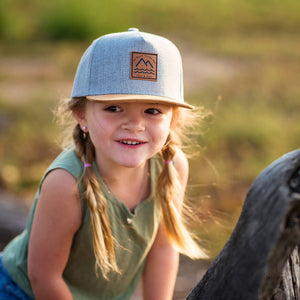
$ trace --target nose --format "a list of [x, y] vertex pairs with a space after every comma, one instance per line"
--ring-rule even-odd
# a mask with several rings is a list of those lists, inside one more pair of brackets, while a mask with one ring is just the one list
[[144, 131], [145, 127], [145, 121], [144, 119], [139, 113], [135, 112], [130, 112], [132, 113], [128, 113], [121, 125], [121, 128], [128, 131], [135, 132], [139, 132]]

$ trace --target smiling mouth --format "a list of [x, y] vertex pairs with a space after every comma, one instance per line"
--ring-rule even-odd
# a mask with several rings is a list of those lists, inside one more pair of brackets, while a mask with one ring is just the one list
[[125, 145], [139, 145], [144, 143], [139, 141], [125, 140], [120, 140], [119, 142]]

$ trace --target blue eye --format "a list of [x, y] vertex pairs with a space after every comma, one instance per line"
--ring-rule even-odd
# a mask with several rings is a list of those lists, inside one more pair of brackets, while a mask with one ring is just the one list
[[145, 113], [149, 114], [154, 115], [160, 114], [162, 112], [158, 109], [154, 108], [149, 108], [145, 110]]
[[109, 106], [103, 109], [106, 111], [111, 112], [120, 112], [121, 110], [121, 108], [120, 107], [115, 105], [110, 105], [112, 106]]

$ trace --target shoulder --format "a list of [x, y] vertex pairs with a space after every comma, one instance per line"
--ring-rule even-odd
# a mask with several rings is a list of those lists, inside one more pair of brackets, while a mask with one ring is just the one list
[[75, 150], [74, 147], [70, 147], [62, 152], [60, 154], [52, 163], [49, 167], [46, 172], [46, 175], [51, 172], [55, 169], [64, 169], [68, 171], [71, 174], [78, 180], [81, 178], [83, 170], [83, 165], [81, 161], [77, 155]]
[[49, 189], [49, 192], [56, 193], [54, 192], [59, 192], [68, 193], [72, 191], [74, 193], [77, 187], [77, 181], [73, 175], [68, 171], [62, 168], [56, 168], [48, 172], [48, 173], [45, 177], [42, 187], [42, 190]]
[[74, 226], [76, 222], [76, 227], [78, 227], [81, 221], [81, 212], [82, 212], [80, 199], [80, 195], [78, 187], [77, 181], [72, 174], [67, 171], [63, 169], [57, 169], [53, 170], [46, 176], [42, 185], [38, 203], [38, 207], [42, 207], [45, 209], [43, 211], [48, 213], [52, 211], [57, 216], [61, 214], [69, 215], [67, 216], [72, 219], [72, 225]]
[[40, 196], [39, 198], [45, 199], [51, 199], [51, 205], [58, 207], [65, 204], [72, 205], [80, 203], [80, 194], [79, 190], [78, 183], [75, 177], [65, 169], [58, 168], [53, 170], [47, 174], [41, 187]]

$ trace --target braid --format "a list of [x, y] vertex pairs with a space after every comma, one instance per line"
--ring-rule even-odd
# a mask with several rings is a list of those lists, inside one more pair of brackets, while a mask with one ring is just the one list
[[[97, 274], [97, 266], [101, 269], [103, 276], [107, 279], [107, 273], [112, 270], [119, 272], [116, 262], [113, 239], [108, 216], [106, 209], [107, 204], [106, 199], [101, 192], [99, 184], [95, 174], [92, 168], [85, 168], [83, 174], [82, 179], [85, 189], [85, 197], [90, 214], [93, 243], [93, 247], [96, 260], [95, 268]], [[95, 154], [95, 150], [88, 133], [83, 132], [78, 123], [73, 132], [73, 137], [77, 154], [84, 164], [93, 162]]]
[[[179, 186], [177, 177], [176, 170], [172, 164], [168, 164], [164, 163], [162, 171], [157, 181], [157, 190], [161, 203], [163, 215], [169, 238], [177, 240], [178, 236], [176, 222], [178, 216], [176, 216], [176, 209], [173, 202], [174, 198], [175, 191]], [[162, 157], [164, 161], [173, 161], [176, 151], [175, 146], [172, 141], [171, 132], [168, 137], [165, 145], [161, 152]]]
[[[172, 245], [178, 249], [182, 253], [192, 258], [203, 258], [207, 256], [195, 241], [191, 234], [183, 224], [181, 214], [173, 203], [179, 195], [184, 195], [184, 192], [179, 181], [177, 172], [173, 164], [164, 164], [162, 171], [157, 180], [157, 193], [160, 200], [165, 225], [168, 237]], [[161, 152], [162, 157], [164, 161], [172, 161], [176, 153], [176, 144], [172, 136], [172, 132], [171, 131], [166, 142], [166, 143]]]

